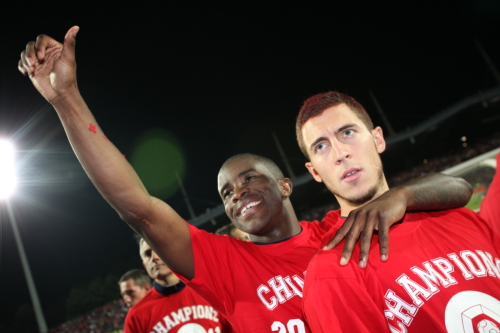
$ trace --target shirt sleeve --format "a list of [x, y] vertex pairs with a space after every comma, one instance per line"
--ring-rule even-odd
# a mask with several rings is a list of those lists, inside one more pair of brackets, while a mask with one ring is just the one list
[[500, 173], [498, 169], [500, 166], [500, 154], [498, 154], [496, 158], [497, 170], [494, 177], [490, 185], [487, 193], [481, 204], [479, 215], [481, 217], [489, 223], [494, 230], [496, 230], [497, 234], [500, 235]]
[[[374, 273], [360, 270], [353, 259], [347, 266], [329, 265], [324, 263], [331, 262], [338, 263], [338, 258], [333, 256], [329, 251], [321, 251], [310, 264], [306, 278], [306, 289], [304, 293], [303, 306], [304, 317], [312, 331], [316, 333], [349, 332], [365, 333], [378, 332], [390, 332], [384, 315], [383, 296], [377, 287], [376, 282], [371, 282], [372, 285], [366, 285], [365, 280], [370, 281], [369, 276], [364, 280], [363, 275]], [[317, 260], [323, 254], [324, 258]], [[369, 270], [368, 266], [365, 270]]]
[[124, 333], [130, 333], [141, 332], [140, 327], [139, 327], [135, 313], [130, 309], [126, 316], [124, 324]]
[[191, 236], [194, 261], [194, 278], [190, 280], [175, 272], [174, 273], [185, 283], [192, 288], [218, 311], [224, 315], [231, 313], [234, 307], [234, 303], [231, 296], [234, 294], [234, 262], [238, 257], [233, 255], [238, 249], [230, 243], [235, 239], [218, 235], [211, 234], [188, 224]]

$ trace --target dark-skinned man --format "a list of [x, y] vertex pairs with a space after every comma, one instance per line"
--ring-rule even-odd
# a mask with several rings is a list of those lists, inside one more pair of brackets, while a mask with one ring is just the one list
[[[237, 227], [250, 235], [250, 242], [210, 234], [190, 226], [165, 202], [150, 196], [131, 166], [111, 142], [104, 139], [104, 134], [80, 94], [76, 82], [75, 40], [79, 27], [73, 27], [67, 32], [63, 45], [45, 35], [40, 35], [36, 41], [29, 42], [21, 55], [19, 70], [29, 76], [35, 87], [54, 107], [62, 122], [71, 144], [83, 167], [98, 190], [124, 221], [132, 227], [176, 274], [230, 321], [236, 332], [305, 332], [301, 309], [302, 286], [307, 263], [317, 250], [325, 233], [333, 228], [338, 221], [326, 218], [323, 222], [298, 222], [289, 198], [292, 192], [292, 184], [272, 161], [256, 155], [245, 155], [233, 158], [225, 162], [218, 175], [218, 188], [228, 216]], [[349, 235], [348, 246], [353, 247], [356, 235], [368, 229], [378, 228], [381, 235], [387, 234], [389, 226], [400, 219], [416, 200], [410, 186], [388, 192], [387, 196], [395, 195], [390, 204], [373, 202], [359, 212], [358, 216], [365, 216], [365, 209], [383, 212], [380, 219], [347, 218], [348, 226], [341, 230]], [[430, 205], [433, 209], [441, 196], [448, 197], [450, 192], [464, 194], [458, 201], [441, 200], [441, 209], [465, 205], [471, 195], [471, 188], [462, 181], [442, 175], [443, 182], [427, 181], [427, 186], [436, 196], [432, 198]], [[387, 258], [388, 242], [381, 242], [382, 254]], [[365, 239], [363, 246], [370, 245]]]

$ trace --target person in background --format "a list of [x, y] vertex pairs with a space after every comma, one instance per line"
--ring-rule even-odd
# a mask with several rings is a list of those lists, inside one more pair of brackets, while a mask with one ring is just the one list
[[164, 263], [145, 241], [140, 239], [140, 255], [144, 266], [153, 282], [153, 288], [135, 305], [129, 311], [125, 320], [124, 333], [151, 332], [191, 332], [200, 333], [204, 332], [215, 333], [222, 333], [233, 332], [231, 327], [225, 318], [201, 297], [183, 283]]
[[151, 289], [151, 280], [147, 272], [142, 269], [134, 269], [127, 272], [122, 276], [118, 282], [120, 288], [120, 292], [125, 303], [127, 307], [131, 307], [136, 304], [139, 300], [143, 298], [146, 293]]

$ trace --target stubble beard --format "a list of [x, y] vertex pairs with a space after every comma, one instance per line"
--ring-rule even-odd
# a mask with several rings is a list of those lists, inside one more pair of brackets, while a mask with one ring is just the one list
[[382, 163], [380, 165], [378, 171], [378, 179], [376, 183], [363, 194], [357, 196], [349, 197], [345, 197], [341, 195], [336, 191], [327, 185], [327, 187], [330, 191], [337, 199], [341, 199], [345, 201], [354, 206], [360, 206], [374, 199], [383, 183], [384, 176]]

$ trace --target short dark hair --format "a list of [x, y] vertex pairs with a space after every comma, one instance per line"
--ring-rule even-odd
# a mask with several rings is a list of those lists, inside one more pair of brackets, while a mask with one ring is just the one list
[[130, 279], [133, 279], [134, 283], [142, 288], [143, 288], [147, 285], [151, 286], [152, 284], [151, 280], [149, 276], [145, 270], [141, 269], [132, 269], [124, 274], [119, 280], [118, 283], [119, 284], [126, 281]]
[[231, 161], [235, 159], [245, 157], [249, 157], [253, 158], [257, 160], [265, 166], [277, 180], [279, 180], [285, 178], [284, 174], [274, 161], [266, 157], [260, 155], [249, 153], [241, 153], [243, 154], [238, 154], [231, 157], [226, 160], [222, 166], [221, 169], [227, 164]]
[[308, 98], [303, 104], [296, 119], [296, 137], [301, 150], [306, 157], [309, 158], [306, 145], [303, 140], [302, 131], [303, 125], [310, 119], [322, 114], [322, 112], [328, 108], [342, 104], [346, 104], [366, 126], [369, 131], [374, 130], [373, 122], [363, 106], [352, 97], [335, 91], [329, 91], [331, 92], [321, 93]]

